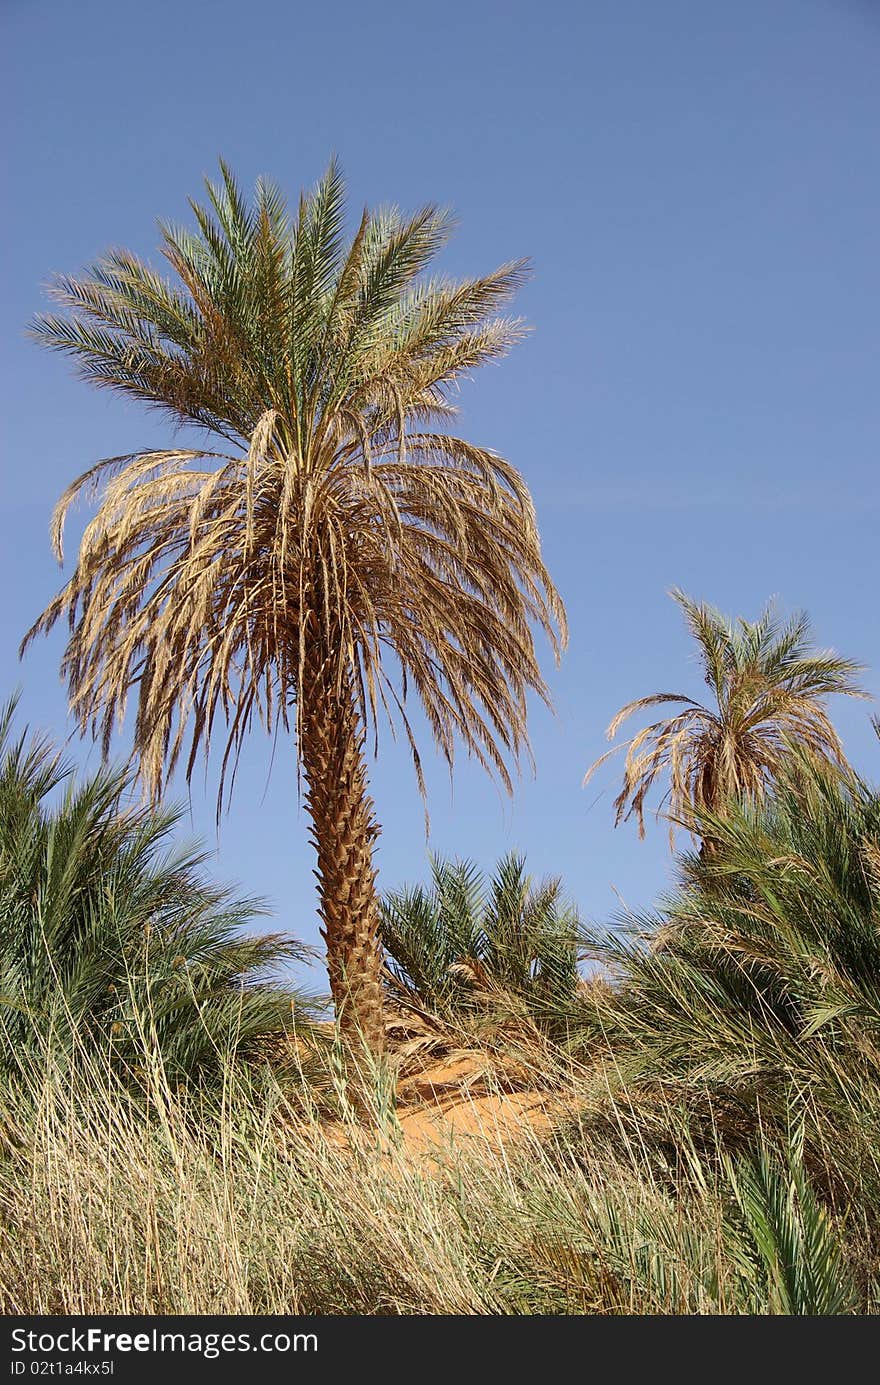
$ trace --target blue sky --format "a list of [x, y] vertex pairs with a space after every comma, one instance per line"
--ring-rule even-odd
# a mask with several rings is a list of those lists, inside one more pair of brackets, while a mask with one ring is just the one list
[[[582, 790], [583, 770], [604, 749], [603, 730], [620, 703], [652, 690], [702, 691], [681, 618], [665, 592], [676, 584], [731, 611], [754, 616], [768, 596], [811, 612], [818, 640], [870, 664], [869, 686], [880, 689], [877, 609], [880, 278], [880, 5], [870, 0], [584, 0], [584, 4], [448, 3], [429, 10], [409, 3], [302, 5], [295, 0], [156, 0], [137, 6], [112, 0], [3, 0], [1, 93], [5, 124], [3, 241], [1, 691], [22, 684], [27, 717], [63, 737], [71, 733], [58, 672], [61, 632], [17, 661], [17, 641], [60, 583], [46, 538], [50, 507], [67, 482], [98, 457], [166, 443], [170, 430], [162, 419], [78, 383], [65, 362], [26, 342], [23, 331], [51, 271], [76, 270], [107, 246], [122, 244], [156, 260], [156, 218], [185, 219], [186, 201], [223, 155], [246, 184], [268, 172], [295, 197], [337, 151], [348, 175], [353, 215], [366, 203], [438, 201], [456, 208], [461, 226], [442, 263], [452, 273], [479, 273], [520, 254], [534, 258], [534, 277], [518, 301], [534, 332], [506, 363], [481, 373], [461, 394], [463, 432], [504, 453], [525, 473], [536, 499], [547, 561], [569, 605], [572, 645], [558, 673], [545, 661], [558, 713], [535, 707], [531, 728], [537, 771], [508, 802], [476, 768], [461, 761], [452, 786], [442, 766], [428, 759], [432, 850], [469, 855], [488, 866], [506, 849], [523, 849], [535, 874], [560, 874], [588, 920], [647, 905], [670, 881], [670, 861], [662, 825], [639, 844], [633, 826], [612, 831], [613, 767]], [[233, 809], [214, 834], [212, 781], [192, 788], [191, 827], [218, 845], [217, 872], [271, 899], [278, 925], [314, 942], [316, 926], [307, 824], [297, 804], [293, 747], [279, 744], [267, 788], [271, 746], [256, 736], [245, 754]], [[381, 823], [380, 882], [385, 888], [425, 874], [427, 848], [420, 802], [404, 750], [385, 741], [372, 780]], [[850, 754], [872, 776], [880, 760], [864, 704], [835, 709]], [[82, 764], [96, 754], [73, 742]]]

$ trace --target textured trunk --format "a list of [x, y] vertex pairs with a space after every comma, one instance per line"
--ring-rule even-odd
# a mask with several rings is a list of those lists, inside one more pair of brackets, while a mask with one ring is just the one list
[[316, 874], [331, 990], [341, 1033], [351, 1056], [362, 1057], [365, 1050], [377, 1060], [384, 1054], [385, 1035], [373, 845], [379, 832], [369, 794], [364, 747], [364, 735], [350, 680], [338, 687], [319, 648], [311, 648], [307, 658], [300, 690], [300, 749], [306, 784], [306, 799], [318, 861]]

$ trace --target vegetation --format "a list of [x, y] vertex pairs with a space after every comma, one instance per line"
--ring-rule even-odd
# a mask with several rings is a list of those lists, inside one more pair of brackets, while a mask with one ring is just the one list
[[880, 794], [853, 776], [843, 777], [803, 752], [784, 770], [769, 803], [731, 807], [723, 817], [698, 819], [717, 844], [710, 857], [688, 856], [681, 861], [681, 887], [658, 916], [630, 922], [592, 941], [592, 954], [617, 982], [596, 992], [594, 1014], [582, 1037], [588, 1048], [600, 1032], [628, 1093], [686, 1108], [691, 1129], [738, 1147], [767, 1131], [785, 1132], [793, 1121], [802, 1122], [805, 1158], [824, 1187], [846, 1205], [852, 1185], [864, 1188], [873, 1210], [880, 1205]]
[[[719, 816], [694, 818], [716, 849], [681, 857], [679, 887], [657, 914], [600, 935], [579, 932], [555, 882], [535, 885], [517, 857], [506, 858], [488, 882], [468, 863], [435, 861], [431, 887], [402, 890], [384, 901], [391, 985], [480, 1049], [479, 1012], [523, 1020], [511, 1049], [520, 1065], [531, 1041], [531, 1083], [549, 1090], [557, 1115], [546, 1130], [523, 1119], [498, 1129], [506, 1089], [489, 1078], [488, 1097], [458, 1098], [473, 1114], [468, 1141], [438, 1146], [429, 1164], [407, 1132], [411, 1108], [390, 1109], [379, 1084], [368, 1123], [344, 1103], [333, 1121], [306, 1065], [295, 1084], [253, 1059], [260, 1045], [216, 1043], [212, 1071], [223, 1102], [205, 1108], [203, 1086], [177, 1080], [198, 1067], [209, 1046], [196, 1038], [194, 1001], [175, 1007], [173, 948], [156, 939], [158, 981], [121, 1043], [111, 1035], [120, 1008], [102, 978], [122, 976], [132, 1000], [143, 993], [144, 918], [157, 919], [157, 936], [179, 919], [181, 877], [155, 857], [154, 815], [121, 807], [118, 793], [96, 817], [92, 782], [46, 806], [62, 768], [45, 742], [7, 744], [0, 803], [7, 978], [15, 973], [15, 952], [47, 958], [30, 989], [41, 995], [63, 980], [67, 1023], [48, 1030], [39, 1004], [12, 1006], [6, 979], [6, 1059], [0, 1074], [0, 1306], [6, 1313], [135, 1312], [842, 1314], [880, 1311], [880, 794], [853, 775], [794, 753], [763, 801], [740, 801]], [[229, 939], [210, 925], [219, 897], [202, 885], [190, 897], [181, 930], [199, 917], [201, 976], [223, 972]], [[551, 1015], [565, 1011], [566, 1027], [542, 1032], [541, 972], [560, 983]], [[604, 974], [577, 984], [571, 966], [574, 947], [587, 949]], [[239, 1006], [242, 993], [220, 985], [223, 1003]], [[40, 865], [21, 873], [28, 840]], [[504, 1025], [494, 1025], [490, 1047], [501, 1053]]]
[[[136, 1106], [97, 1068], [66, 1085], [34, 1073], [41, 1118], [0, 1162], [0, 1307], [6, 1313], [89, 1313], [111, 1304], [119, 1313], [514, 1314], [731, 1314], [872, 1312], [880, 1306], [862, 1188], [853, 1184], [849, 1207], [836, 1211], [819, 1197], [803, 1167], [796, 1136], [778, 1152], [763, 1145], [733, 1161], [711, 1148], [678, 1160], [644, 1152], [637, 1137], [616, 1150], [572, 1131], [545, 1142], [525, 1131], [501, 1145], [488, 1129], [426, 1164], [390, 1126], [381, 1143], [334, 1129], [289, 1107], [280, 1088], [255, 1100], [244, 1073], [227, 1070], [222, 1120], [205, 1140], [187, 1102], [165, 1085], [155, 1085], [151, 1110]], [[574, 1077], [574, 1094], [588, 1098], [594, 1085], [584, 1072]], [[627, 1104], [610, 1104], [607, 1115], [616, 1122], [628, 1116]]]
[[503, 355], [522, 333], [519, 321], [497, 315], [525, 276], [523, 261], [461, 284], [423, 275], [450, 234], [449, 217], [430, 206], [407, 218], [393, 210], [364, 214], [353, 240], [344, 240], [344, 183], [334, 164], [292, 219], [277, 187], [261, 181], [249, 206], [225, 165], [204, 206], [192, 203], [196, 232], [164, 225], [161, 248], [175, 279], [165, 279], [128, 251], [111, 252], [79, 278], [60, 277], [53, 291], [64, 312], [37, 320], [37, 339], [73, 358], [89, 383], [146, 403], [207, 436], [204, 449], [163, 448], [100, 461], [70, 486], [54, 513], [53, 536], [59, 560], [65, 516], [77, 498], [101, 496], [70, 579], [26, 639], [66, 619], [71, 629], [63, 663], [73, 715], [108, 748], [130, 698], [135, 701], [134, 745], [142, 779], [157, 796], [179, 761], [189, 779], [201, 749], [207, 755], [219, 716], [227, 730], [218, 806], [255, 715], [271, 731], [293, 727], [318, 861], [318, 893], [332, 990], [343, 1031], [380, 1055], [384, 1039], [373, 846], [379, 829], [367, 783], [366, 738], [384, 712], [404, 726], [421, 783], [418, 753], [404, 703], [407, 687], [417, 694], [438, 750], [451, 764], [457, 739], [510, 788], [510, 765], [526, 745], [526, 694], [547, 695], [533, 643], [536, 623], [558, 650], [566, 635], [563, 607], [544, 566], [532, 502], [520, 474], [504, 459], [449, 432], [452, 390], [464, 374]]
[[208, 882], [202, 870], [206, 855], [197, 847], [171, 845], [180, 814], [129, 805], [130, 779], [120, 772], [105, 769], [80, 782], [47, 740], [12, 733], [13, 702], [0, 718], [0, 1082], [29, 1085], [31, 1072], [46, 1065], [60, 1083], [83, 1058], [99, 1058], [121, 1077], [143, 1083], [145, 1055], [160, 1066], [168, 1082], [217, 1079], [231, 1055], [263, 1055], [297, 1024], [309, 1029], [308, 1007], [281, 982], [280, 970], [305, 954], [301, 946], [273, 934], [248, 932], [265, 908]]
[[[451, 391], [466, 371], [504, 354], [522, 329], [500, 313], [525, 273], [520, 262], [458, 285], [425, 275], [450, 229], [444, 213], [367, 212], [346, 241], [343, 186], [334, 165], [293, 216], [267, 182], [247, 204], [225, 165], [191, 231], [162, 228], [172, 281], [121, 250], [54, 289], [64, 311], [37, 322], [38, 338], [75, 359], [86, 378], [199, 430], [204, 444], [101, 460], [61, 497], [52, 528], [59, 558], [66, 512], [80, 496], [98, 499], [70, 579], [25, 639], [67, 622], [63, 668], [77, 725], [101, 740], [105, 767], [80, 779], [48, 740], [12, 733], [13, 702], [0, 720], [0, 1310], [9, 1313], [863, 1314], [880, 1312], [880, 793], [850, 766], [825, 704], [832, 695], [862, 696], [857, 663], [813, 648], [807, 617], [733, 620], [674, 591], [696, 641], [711, 700], [657, 693], [623, 706], [608, 731], [649, 706], [680, 705], [629, 740], [615, 820], [643, 819], [647, 796], [665, 778], [660, 805], [702, 845], [676, 858], [676, 886], [652, 913], [585, 930], [557, 880], [534, 882], [521, 856], [507, 855], [488, 878], [471, 861], [434, 859], [430, 882], [377, 895], [366, 750], [384, 717], [403, 729], [422, 783], [407, 688], [450, 767], [459, 742], [508, 788], [526, 741], [527, 694], [547, 697], [533, 638], [542, 629], [557, 653], [565, 640], [565, 612], [544, 565], [530, 494], [509, 462], [450, 433]], [[307, 959], [304, 947], [251, 929], [263, 908], [208, 880], [202, 850], [173, 842], [180, 817], [160, 800], [177, 765], [188, 779], [225, 722], [218, 814], [253, 719], [293, 734], [318, 861], [318, 897], [337, 1025], [321, 1024], [283, 969]], [[136, 706], [132, 771], [111, 770], [105, 761], [130, 697]], [[400, 1038], [401, 1016], [430, 1030], [430, 1040]]]
[[[730, 620], [706, 603], [696, 603], [678, 589], [671, 594], [682, 609], [697, 646], [705, 681], [713, 693], [714, 705], [707, 707], [680, 693], [655, 693], [625, 704], [608, 727], [607, 736], [612, 740], [625, 720], [645, 708], [673, 703], [683, 704], [685, 709], [638, 732], [628, 743], [622, 788], [615, 802], [616, 824], [636, 816], [640, 836], [644, 836], [644, 803], [657, 779], [668, 773], [669, 783], [660, 805], [668, 803], [672, 843], [676, 824], [694, 828], [693, 811], [722, 814], [727, 804], [744, 796], [761, 801], [780, 771], [792, 746], [806, 750], [819, 761], [846, 768], [842, 745], [824, 706], [830, 695], [865, 696], [855, 681], [863, 666], [828, 651], [811, 648], [809, 619], [801, 613], [783, 625], [768, 606], [757, 621]], [[588, 770], [587, 781], [618, 747], [599, 758]]]

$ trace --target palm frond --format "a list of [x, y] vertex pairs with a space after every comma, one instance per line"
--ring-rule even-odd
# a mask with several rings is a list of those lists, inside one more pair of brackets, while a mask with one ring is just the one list
[[524, 858], [513, 853], [500, 860], [490, 880], [471, 861], [433, 859], [430, 889], [418, 886], [390, 892], [383, 898], [381, 930], [389, 970], [397, 991], [408, 995], [420, 1006], [446, 1019], [463, 1018], [493, 1009], [503, 1014], [502, 996], [524, 1006], [532, 1021], [551, 1033], [562, 1033], [578, 995], [578, 950], [580, 927], [575, 910], [565, 900], [559, 880], [533, 881], [526, 872]]

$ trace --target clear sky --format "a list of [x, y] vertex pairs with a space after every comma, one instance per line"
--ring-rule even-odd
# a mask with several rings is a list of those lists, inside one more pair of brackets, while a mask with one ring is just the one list
[[[535, 708], [531, 727], [537, 770], [510, 802], [463, 760], [451, 785], [439, 763], [428, 761], [433, 850], [469, 855], [487, 866], [512, 846], [524, 850], [535, 874], [561, 874], [587, 920], [609, 920], [621, 906], [644, 907], [669, 883], [670, 863], [662, 824], [639, 844], [633, 825], [612, 831], [613, 767], [582, 790], [583, 770], [605, 748], [603, 729], [622, 702], [653, 690], [703, 692], [670, 585], [752, 617], [769, 595], [811, 612], [818, 639], [870, 664], [869, 684], [877, 692], [880, 265], [880, 0], [589, 0], [549, 3], [301, 4], [296, 0], [75, 0], [2, 0], [4, 143], [2, 402], [3, 453], [0, 690], [22, 684], [27, 717], [63, 737], [71, 733], [58, 672], [62, 631], [17, 662], [18, 640], [60, 583], [46, 537], [50, 508], [68, 481], [99, 457], [167, 443], [171, 430], [160, 418], [78, 383], [66, 362], [29, 344], [22, 334], [50, 271], [74, 271], [111, 244], [157, 259], [156, 217], [179, 220], [222, 154], [246, 184], [268, 172], [295, 197], [337, 151], [349, 178], [353, 215], [366, 203], [451, 204], [462, 224], [443, 261], [450, 273], [478, 273], [521, 254], [534, 258], [535, 275], [518, 302], [535, 331], [507, 362], [480, 373], [461, 395], [465, 435], [505, 453], [525, 474], [536, 498], [547, 562], [569, 605], [572, 645], [558, 673], [546, 662], [558, 715]], [[278, 925], [312, 941], [317, 936], [307, 824], [297, 804], [293, 747], [279, 744], [268, 790], [270, 746], [256, 735], [245, 754], [233, 810], [214, 835], [212, 783], [192, 790], [192, 827], [218, 845], [217, 871], [272, 901]], [[427, 855], [422, 810], [404, 752], [386, 739], [372, 781], [383, 830], [378, 861], [383, 888], [424, 875]], [[877, 776], [880, 757], [863, 704], [836, 708], [848, 750], [867, 774]]]

